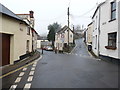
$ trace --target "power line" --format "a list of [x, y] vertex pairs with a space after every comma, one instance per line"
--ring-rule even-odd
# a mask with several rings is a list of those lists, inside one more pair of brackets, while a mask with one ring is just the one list
[[[96, 8], [96, 5], [88, 11], [84, 13], [83, 14], [78, 16], [79, 15], [70, 14], [70, 16], [74, 18], [74, 17], [78, 18], [83, 17], [89, 13]], [[88, 18], [88, 17], [87, 16], [87, 18]], [[89, 16], [89, 18], [90, 18], [90, 17]]]

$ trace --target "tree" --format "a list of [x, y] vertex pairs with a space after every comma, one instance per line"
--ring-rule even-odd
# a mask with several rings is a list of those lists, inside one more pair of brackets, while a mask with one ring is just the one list
[[52, 41], [52, 45], [54, 48], [55, 35], [55, 33], [61, 29], [61, 25], [56, 22], [57, 23], [53, 23], [51, 26], [51, 23], [48, 27], [49, 32], [47, 36], [47, 39], [50, 41]]

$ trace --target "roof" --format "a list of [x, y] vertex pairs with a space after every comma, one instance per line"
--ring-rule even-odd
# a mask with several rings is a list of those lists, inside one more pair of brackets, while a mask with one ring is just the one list
[[[63, 28], [56, 32], [58, 33], [62, 33], [68, 29], [68, 25], [67, 27], [66, 24]], [[73, 31], [69, 28], [69, 29], [72, 33]]]
[[15, 14], [18, 15], [31, 15], [29, 14]]
[[0, 3], [0, 13], [4, 14], [11, 17], [21, 21], [23, 20], [15, 14], [3, 5]]
[[92, 21], [89, 25], [88, 23], [88, 26], [92, 25], [93, 23]]
[[97, 8], [94, 13], [92, 19], [93, 19], [95, 15], [98, 10], [105, 2], [100, 3], [97, 7]]

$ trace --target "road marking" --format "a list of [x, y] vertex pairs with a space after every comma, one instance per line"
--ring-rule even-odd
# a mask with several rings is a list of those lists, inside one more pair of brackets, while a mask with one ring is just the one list
[[12, 85], [9, 90], [15, 90], [17, 86], [18, 85]]
[[24, 75], [24, 72], [21, 72], [19, 75], [20, 77]]
[[18, 77], [15, 81], [15, 83], [16, 83], [20, 82], [21, 78], [22, 77]]
[[33, 63], [33, 67], [36, 67], [35, 63], [34, 65]]
[[[34, 64], [35, 61], [34, 61], [30, 63], [17, 69], [10, 72], [1, 76], [0, 75], [0, 79], [5, 77], [16, 72], [20, 70], [33, 64]], [[39, 61], [42, 57], [42, 56], [39, 58]], [[36, 61], [38, 61], [37, 59]]]
[[26, 85], [25, 83], [24, 90], [29, 89], [30, 89], [31, 85], [31, 83], [27, 83]]
[[28, 68], [23, 68], [23, 71], [26, 71], [27, 69]]
[[77, 45], [76, 45], [72, 51], [71, 52], [71, 53], [76, 49]]
[[34, 71], [30, 71], [29, 75], [34, 75]]
[[31, 70], [34, 71], [35, 70], [35, 66], [34, 68], [33, 66]]
[[29, 82], [33, 80], [33, 76], [29, 76], [27, 80]]

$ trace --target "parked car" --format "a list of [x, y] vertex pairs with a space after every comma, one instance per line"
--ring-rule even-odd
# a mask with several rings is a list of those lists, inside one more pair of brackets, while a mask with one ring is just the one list
[[54, 49], [50, 46], [47, 46], [46, 49], [48, 51], [52, 51]]

